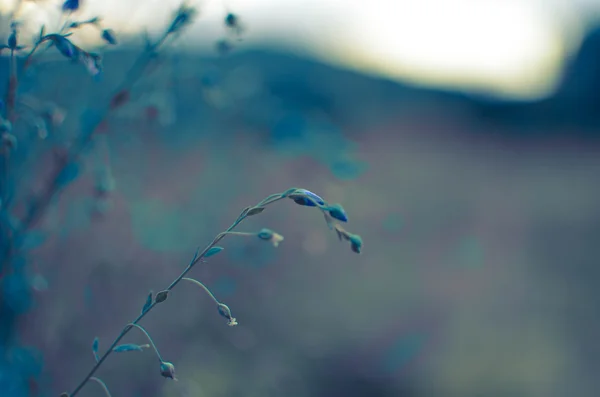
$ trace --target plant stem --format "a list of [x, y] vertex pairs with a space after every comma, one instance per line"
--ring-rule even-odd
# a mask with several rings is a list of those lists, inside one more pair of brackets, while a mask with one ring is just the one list
[[112, 396], [108, 388], [104, 382], [100, 379], [95, 377], [90, 377], [90, 380], [93, 381], [97, 382], [100, 385], [104, 391], [107, 397], [112, 397]]
[[256, 237], [257, 233], [245, 232], [225, 232], [226, 235], [246, 236]]
[[145, 329], [137, 324], [130, 323], [126, 325], [129, 327], [135, 327], [141, 331], [142, 332], [143, 332], [146, 337], [155, 351], [158, 358], [161, 363], [163, 361], [161, 356], [153, 340]]
[[[136, 319], [129, 323], [117, 337], [101, 358], [69, 396], [75, 397], [83, 387], [93, 376], [98, 369], [113, 351], [113, 350], [125, 335], [134, 327], [136, 327], [138, 322], [149, 313], [158, 303], [153, 302], [148, 309], [139, 315]], [[168, 291], [172, 290], [188, 274], [195, 264], [202, 260], [206, 253], [220, 241], [223, 237], [234, 230], [247, 216], [247, 212], [252, 207], [246, 207], [241, 213], [235, 222], [224, 232], [218, 234], [211, 243], [207, 245], [201, 253], [197, 255], [175, 280], [165, 289]], [[265, 205], [266, 199], [260, 202], [259, 205], [264, 206], [285, 198], [283, 194], [269, 196], [269, 200]], [[217, 303], [219, 302], [210, 294]]]
[[[45, 188], [32, 209], [22, 221], [19, 233], [25, 232], [39, 220], [48, 205], [59, 189], [59, 181], [60, 175], [69, 162], [77, 158], [90, 140], [94, 132], [97, 128], [106, 118], [110, 112], [110, 106], [106, 105], [102, 111], [100, 116], [94, 123], [90, 123], [82, 133], [79, 140], [72, 144], [66, 157], [49, 184]], [[145, 69], [152, 59], [151, 55], [161, 45], [165, 38], [163, 37], [149, 49], [143, 52], [138, 58], [114, 93], [130, 89], [139, 79]]]
[[185, 280], [193, 283], [197, 285], [203, 289], [211, 298], [218, 306], [220, 303], [212, 293], [204, 284], [197, 280], [196, 279], [184, 277], [182, 280]]

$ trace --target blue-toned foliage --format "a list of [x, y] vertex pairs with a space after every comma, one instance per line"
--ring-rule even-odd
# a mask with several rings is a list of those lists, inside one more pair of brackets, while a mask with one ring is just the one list
[[15, 272], [5, 275], [2, 280], [0, 285], [1, 285], [3, 297], [3, 301], [16, 313], [23, 313], [27, 311], [32, 307], [33, 301], [29, 281], [26, 275], [22, 272]]
[[347, 222], [348, 218], [346, 213], [342, 206], [339, 204], [333, 204], [328, 207], [328, 212], [331, 217], [338, 220], [342, 222]]
[[92, 344], [92, 350], [94, 357], [97, 363], [99, 360], [98, 352], [99, 348], [99, 338], [97, 337], [95, 337]]
[[213, 256], [219, 253], [223, 250], [223, 248], [218, 246], [214, 246], [209, 249], [204, 256], [206, 258]]
[[150, 291], [145, 302], [141, 312], [143, 314], [150, 308], [153, 302], [153, 295], [152, 291]]
[[78, 10], [80, 6], [80, 0], [65, 0], [62, 6], [63, 11], [68, 12], [73, 12]]
[[48, 233], [40, 230], [33, 230], [25, 233], [21, 235], [19, 241], [15, 244], [22, 250], [29, 250], [37, 248], [43, 245], [46, 241], [48, 237]]
[[79, 177], [80, 173], [80, 165], [76, 162], [72, 161], [67, 164], [60, 172], [56, 179], [56, 182], [59, 187], [63, 188], [67, 186], [73, 182]]
[[116, 346], [113, 350], [114, 352], [118, 352], [143, 351], [145, 347], [146, 348], [150, 346], [148, 345], [141, 345], [133, 344], [129, 343], [131, 344], [123, 344]]
[[102, 32], [101, 36], [103, 40], [112, 45], [117, 45], [118, 43], [116, 36], [116, 35], [112, 29], [104, 29]]

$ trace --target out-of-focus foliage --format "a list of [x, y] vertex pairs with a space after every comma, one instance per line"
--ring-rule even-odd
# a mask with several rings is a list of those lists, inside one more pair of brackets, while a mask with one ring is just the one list
[[[2, 352], [8, 364], [0, 370], [0, 390], [11, 396], [54, 395], [78, 382], [94, 363], [89, 344], [95, 336], [110, 341], [138, 311], [149, 290], [160, 290], [189, 263], [189, 255], [229, 224], [242, 208], [291, 185], [307, 187], [333, 202], [342, 202], [350, 215], [349, 223], [368, 241], [359, 256], [346, 249], [340, 256], [336, 237], [319, 227], [320, 215], [284, 201], [247, 223], [248, 230], [286, 230], [286, 238], [277, 249], [251, 239], [228, 239], [224, 250], [193, 273], [234, 309], [239, 326], [225, 329], [209, 300], [190, 286], [181, 287], [143, 324], [177, 368], [178, 383], [163, 382], [150, 351], [113, 355], [101, 376], [119, 395], [144, 396], [217, 395], [368, 396], [594, 396], [598, 388], [596, 342], [600, 323], [594, 314], [597, 300], [599, 186], [598, 130], [600, 121], [597, 80], [600, 75], [598, 33], [592, 31], [565, 73], [564, 82], [550, 98], [531, 103], [498, 101], [404, 85], [362, 76], [293, 56], [255, 50], [219, 57], [183, 53], [165, 57], [121, 102], [97, 132], [82, 170], [69, 169], [64, 178], [74, 182], [54, 201], [38, 229], [20, 243], [32, 250], [27, 279], [3, 275], [3, 301], [20, 313], [17, 336], [23, 346]], [[92, 97], [106, 98], [136, 54], [124, 49], [106, 54], [103, 82], [94, 82], [83, 70], [48, 61], [23, 87], [41, 100], [55, 103], [69, 112], [56, 136], [51, 132], [43, 144], [60, 155], [63, 143], [77, 133]], [[43, 180], [54, 158], [35, 148], [22, 157], [25, 188], [14, 199], [24, 203]], [[133, 336], [123, 343], [147, 343]]]

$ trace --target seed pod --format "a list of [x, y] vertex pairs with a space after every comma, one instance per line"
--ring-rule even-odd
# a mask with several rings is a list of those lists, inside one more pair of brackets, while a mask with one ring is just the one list
[[167, 299], [169, 291], [168, 290], [165, 290], [161, 291], [156, 294], [155, 301], [156, 303], [160, 303], [165, 301]]

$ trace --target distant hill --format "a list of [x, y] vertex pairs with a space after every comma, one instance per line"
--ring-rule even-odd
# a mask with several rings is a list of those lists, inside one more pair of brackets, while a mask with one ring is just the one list
[[[536, 130], [545, 126], [559, 126], [600, 127], [600, 27], [589, 32], [576, 56], [569, 62], [557, 92], [548, 98], [532, 102], [524, 102], [488, 99], [453, 91], [424, 88], [351, 72], [297, 56], [264, 50], [234, 52], [225, 58], [209, 57], [192, 54], [170, 55], [163, 60], [162, 67], [145, 77], [132, 97], [132, 104], [138, 101], [139, 109], [135, 110], [135, 105], [123, 110], [124, 114], [147, 113], [148, 106], [158, 107], [190, 122], [209, 122], [224, 115], [232, 117], [249, 126], [260, 128], [273, 125], [280, 114], [321, 114], [337, 123], [367, 126], [389, 118], [425, 112], [432, 115], [457, 111], [479, 120], [508, 126], [519, 125], [521, 134], [529, 128]], [[134, 50], [122, 50], [105, 55], [105, 74], [101, 82], [94, 82], [81, 66], [69, 64], [52, 53], [50, 60], [37, 66], [35, 74], [26, 77], [21, 87], [26, 91], [55, 101], [63, 106], [79, 108], [106, 98], [133, 60]], [[7, 62], [5, 58], [2, 63], [2, 74], [6, 75]]]

